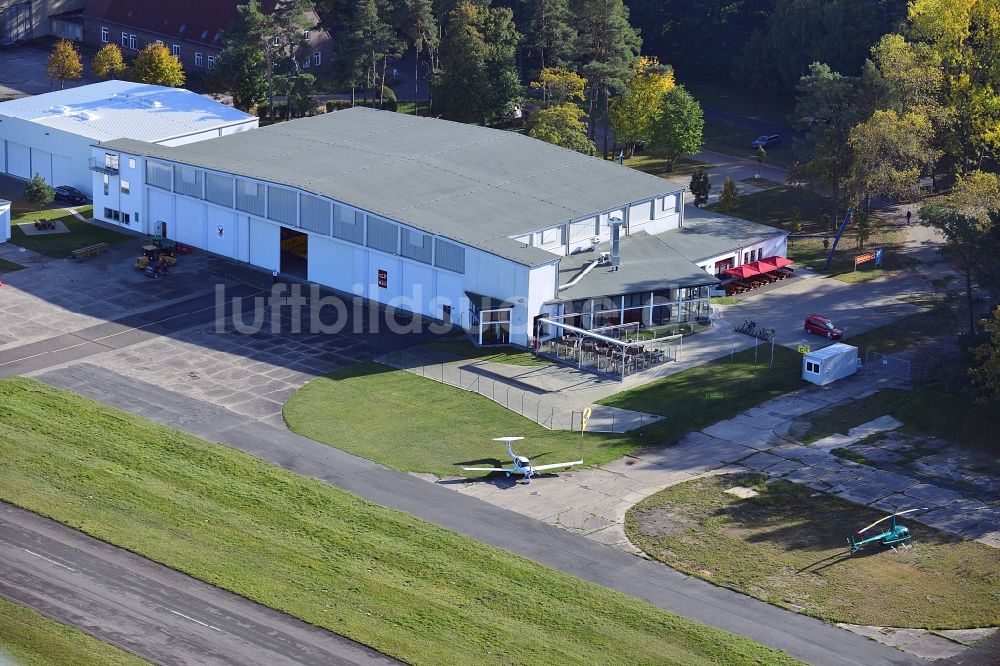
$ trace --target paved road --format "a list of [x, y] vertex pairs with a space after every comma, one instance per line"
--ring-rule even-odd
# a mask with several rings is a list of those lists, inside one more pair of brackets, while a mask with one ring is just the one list
[[399, 663], [354, 642], [92, 538], [63, 525], [0, 502], [0, 561], [4, 561], [0, 587], [0, 597], [34, 609], [60, 622], [76, 626], [98, 638], [159, 664], [246, 665], [258, 664], [262, 666], [308, 664], [369, 665]]
[[843, 666], [863, 663], [872, 666], [918, 663], [905, 654], [808, 617], [789, 612], [684, 575], [666, 567], [593, 542], [544, 523], [393, 470], [258, 421], [250, 421], [220, 407], [176, 394], [86, 363], [39, 374], [38, 379], [127, 410], [154, 421], [237, 448], [299, 474], [313, 477], [386, 506], [402, 510], [441, 526], [649, 602], [681, 615], [749, 637], [813, 664]]

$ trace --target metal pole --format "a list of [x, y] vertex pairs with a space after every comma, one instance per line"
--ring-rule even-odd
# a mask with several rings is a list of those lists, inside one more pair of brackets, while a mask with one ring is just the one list
[[774, 353], [775, 339], [774, 341], [775, 336], [771, 335], [771, 350], [770, 367], [774, 368], [773, 367], [774, 359]]
[[754, 349], [755, 353], [754, 358], [754, 364], [756, 367], [758, 360], [758, 352], [759, 340], [760, 339], [755, 336], [754, 335], [755, 342]]
[[733, 333], [731, 336], [731, 365], [734, 361], [735, 347], [735, 336]]

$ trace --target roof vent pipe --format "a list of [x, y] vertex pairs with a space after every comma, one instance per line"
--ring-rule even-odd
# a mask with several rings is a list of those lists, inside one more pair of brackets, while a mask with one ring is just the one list
[[622, 219], [618, 217], [610, 218], [611, 234], [611, 241], [610, 260], [613, 271], [617, 271], [620, 265], [620, 234], [623, 223]]

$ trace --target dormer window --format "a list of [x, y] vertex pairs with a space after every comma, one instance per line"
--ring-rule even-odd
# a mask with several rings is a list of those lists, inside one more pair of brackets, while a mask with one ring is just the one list
[[207, 30], [203, 30], [203, 31], [201, 34], [201, 38], [202, 40], [206, 39], [208, 35], [208, 31]]
[[179, 33], [184, 33], [186, 29], [186, 24], [181, 24], [178, 30]]
[[275, 36], [272, 41], [273, 46], [277, 47], [281, 45], [281, 41], [280, 36]]

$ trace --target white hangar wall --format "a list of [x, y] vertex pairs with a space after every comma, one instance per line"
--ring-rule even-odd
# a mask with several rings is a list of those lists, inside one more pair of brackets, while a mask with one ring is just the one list
[[91, 139], [17, 118], [3, 116], [0, 120], [0, 152], [4, 153], [0, 161], [0, 167], [5, 174], [22, 179], [29, 179], [38, 173], [53, 186], [66, 185], [73, 186], [89, 196], [93, 187], [89, 164]]

